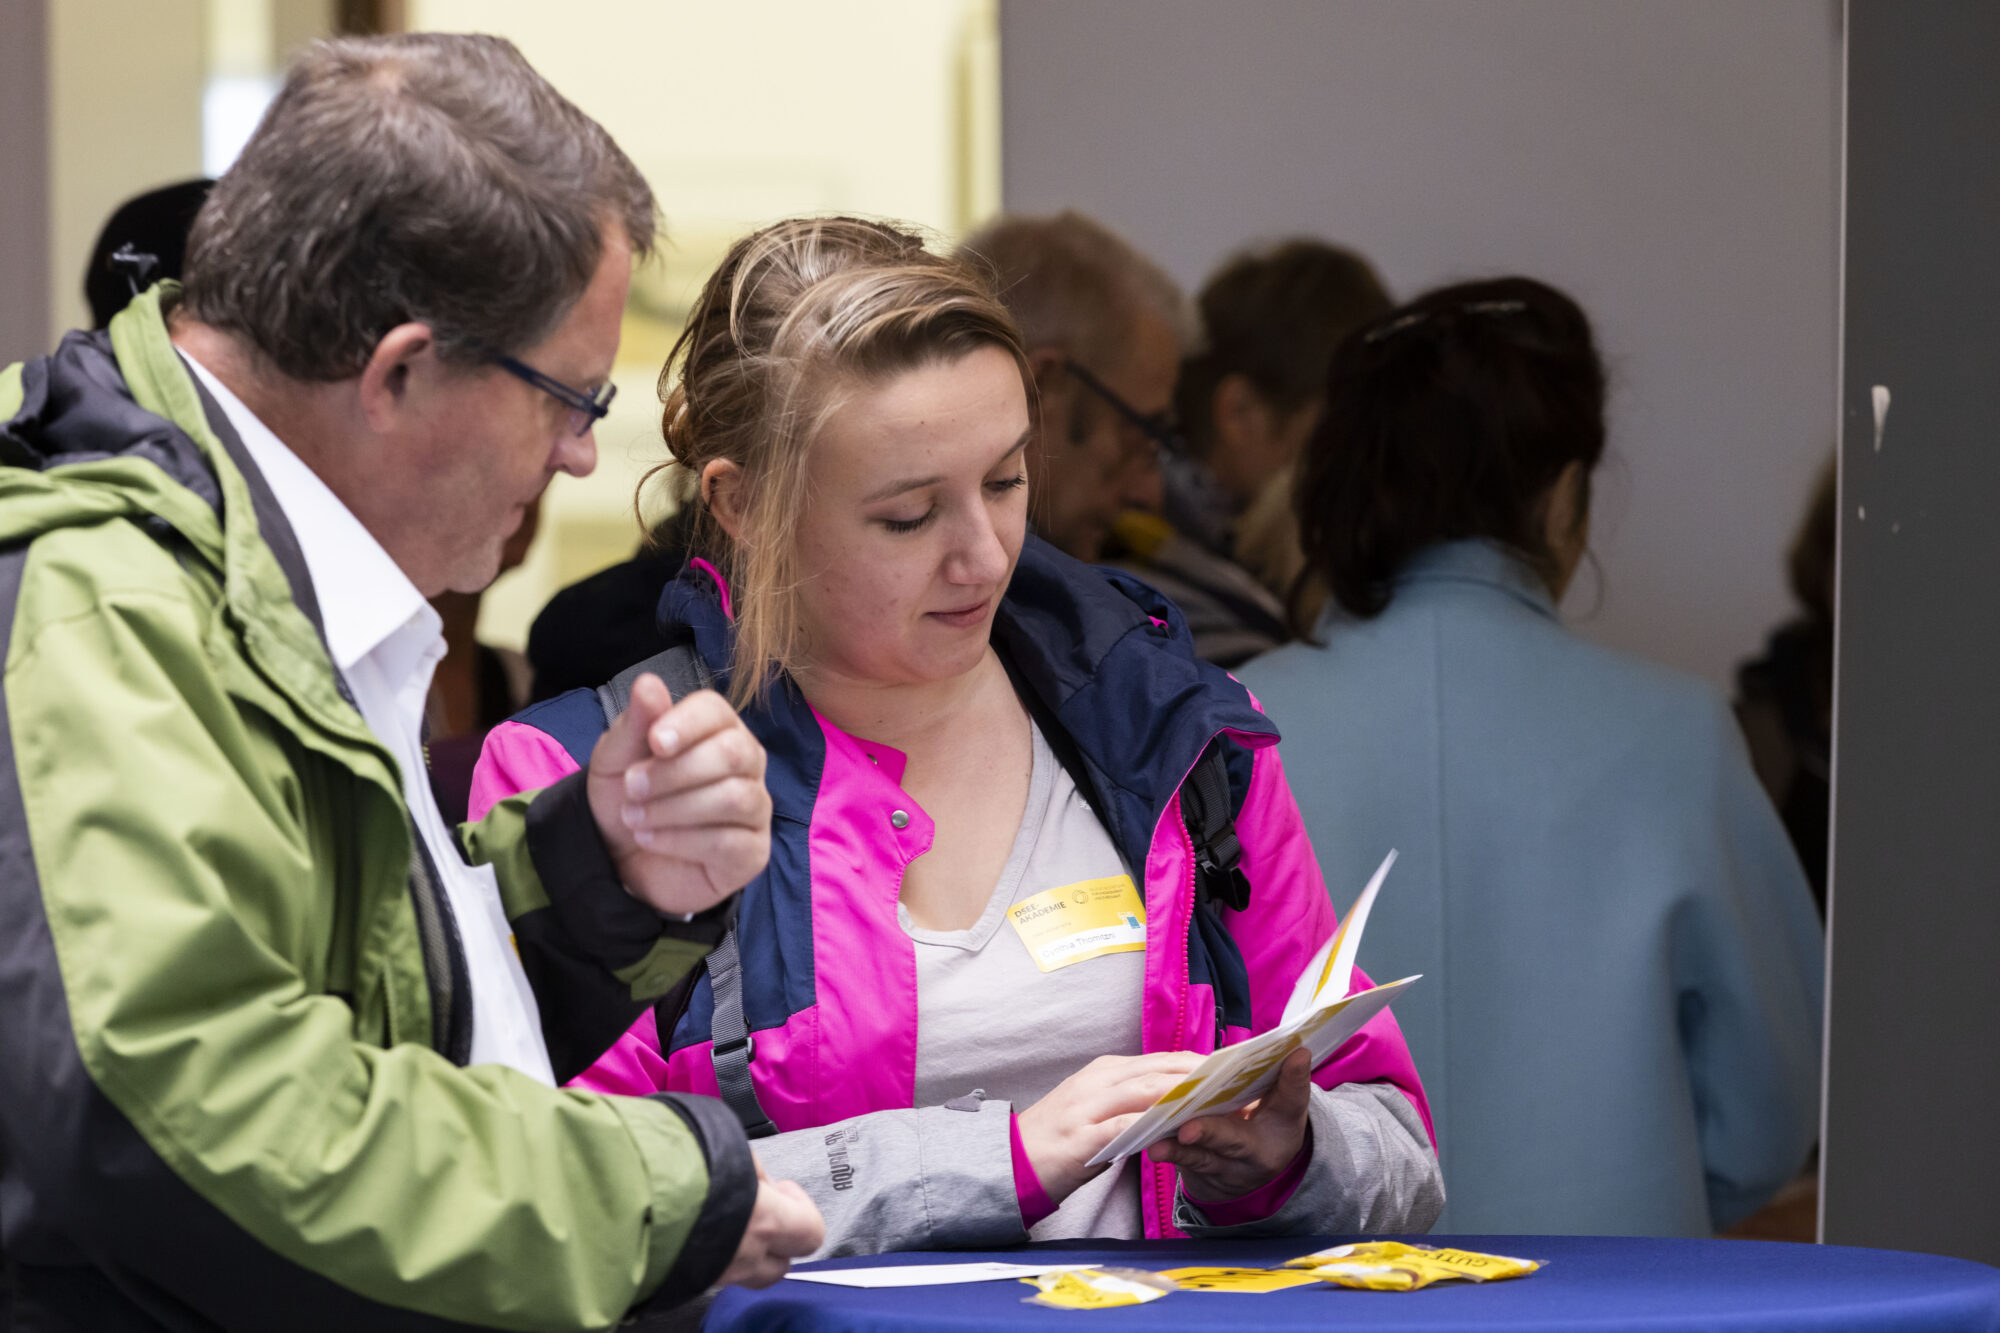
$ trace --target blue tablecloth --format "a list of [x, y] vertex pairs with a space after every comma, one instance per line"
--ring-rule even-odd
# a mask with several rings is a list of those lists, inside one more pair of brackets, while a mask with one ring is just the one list
[[[2000, 1269], [1963, 1260], [1890, 1251], [1766, 1242], [1573, 1237], [1463, 1236], [1407, 1238], [1545, 1261], [1545, 1269], [1526, 1278], [1484, 1285], [1453, 1284], [1404, 1294], [1312, 1287], [1267, 1294], [1178, 1292], [1140, 1307], [1070, 1312], [1021, 1303], [1033, 1291], [1015, 1280], [925, 1288], [861, 1290], [786, 1280], [765, 1291], [724, 1290], [703, 1325], [708, 1333], [791, 1330], [825, 1333], [1066, 1328], [1072, 1330], [1188, 1330], [1317, 1328], [1423, 1330], [1488, 1328], [1587, 1330], [1865, 1330], [1876, 1333], [1946, 1330], [2000, 1333]], [[913, 1253], [827, 1261], [813, 1269], [996, 1259], [1015, 1262], [1097, 1262], [1157, 1270], [1195, 1265], [1270, 1267], [1338, 1241], [1337, 1237], [1228, 1242], [1068, 1242], [981, 1253]]]

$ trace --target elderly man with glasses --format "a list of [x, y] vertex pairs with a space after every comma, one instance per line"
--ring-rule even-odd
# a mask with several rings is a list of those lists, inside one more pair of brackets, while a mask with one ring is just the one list
[[1171, 278], [1107, 227], [1070, 210], [1053, 216], [1003, 216], [966, 240], [962, 248], [993, 267], [997, 289], [1023, 333], [1039, 398], [1040, 422], [1029, 456], [1032, 517], [1037, 533], [1069, 554], [1087, 562], [1103, 558], [1120, 512], [1130, 509], [1158, 510], [1161, 500], [1160, 452], [1177, 446], [1170, 407], [1188, 318], [1184, 297]]
[[184, 279], [138, 296], [102, 334], [70, 334], [52, 356], [0, 370], [0, 747], [0, 1195], [11, 1318], [34, 1328], [595, 1328], [694, 1298], [718, 1282], [767, 1283], [820, 1242], [819, 1216], [795, 1185], [765, 1181], [732, 1114], [709, 1098], [609, 1098], [559, 1089], [704, 956], [770, 852], [762, 749], [720, 697], [642, 680], [582, 774], [450, 830], [425, 782], [421, 708], [443, 644], [429, 596], [488, 583], [509, 535], [555, 473], [591, 470], [633, 258], [654, 241], [651, 191], [610, 138], [497, 39], [426, 35], [312, 46], [195, 222]]
[[1117, 562], [1174, 599], [1186, 618], [1198, 655], [1231, 666], [1283, 640], [1283, 616], [1277, 602], [1248, 572], [1175, 530], [1163, 515], [1163, 468], [1184, 465], [1187, 451], [1171, 405], [1191, 322], [1183, 292], [1161, 268], [1099, 222], [1072, 210], [1048, 216], [1003, 216], [968, 239], [963, 248], [992, 266], [1002, 298], [1024, 333], [1040, 406], [1039, 428], [1030, 450], [1031, 512], [1037, 533], [1079, 560]]

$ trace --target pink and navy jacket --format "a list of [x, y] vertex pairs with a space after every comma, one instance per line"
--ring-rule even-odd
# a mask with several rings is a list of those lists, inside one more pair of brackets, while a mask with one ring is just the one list
[[[1194, 656], [1185, 623], [1174, 605], [1129, 574], [1081, 564], [1031, 536], [997, 614], [992, 640], [1035, 718], [1108, 830], [1144, 895], [1149, 926], [1141, 1020], [1145, 1051], [1210, 1051], [1275, 1026], [1297, 975], [1335, 925], [1335, 914], [1282, 769], [1275, 729], [1240, 683]], [[933, 823], [901, 789], [902, 753], [840, 732], [782, 679], [744, 720], [768, 751], [767, 781], [774, 804], [771, 863], [742, 893], [737, 920], [746, 1018], [755, 1043], [751, 1074], [760, 1103], [782, 1134], [913, 1104], [918, 1013], [914, 948], [897, 919], [903, 869], [931, 846]], [[541, 787], [581, 767], [605, 724], [597, 696], [581, 689], [529, 708], [491, 733], [472, 782], [472, 819], [506, 794]], [[710, 1053], [711, 994], [703, 976], [665, 1039], [649, 1013], [575, 1084], [618, 1093], [717, 1092]], [[1193, 846], [1179, 809], [1179, 788], [1206, 746], [1223, 739], [1250, 902], [1240, 911], [1198, 904]], [[658, 616], [670, 639], [691, 642], [726, 690], [733, 638], [726, 587], [698, 560], [664, 590]], [[1427, 1102], [1399, 1027], [1385, 1011], [1314, 1075], [1318, 1085], [1392, 1084], [1430, 1125]], [[1173, 1167], [1146, 1160], [1140, 1178], [1146, 1235], [1177, 1235]], [[1354, 989], [1371, 984], [1357, 969]]]

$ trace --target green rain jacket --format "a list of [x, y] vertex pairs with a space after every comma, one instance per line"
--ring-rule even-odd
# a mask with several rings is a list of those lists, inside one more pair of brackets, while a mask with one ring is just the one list
[[[69, 334], [53, 356], [0, 371], [0, 956], [0, 1233], [18, 1319], [39, 1311], [77, 1328], [588, 1329], [698, 1296], [732, 1258], [756, 1196], [755, 1167], [735, 1117], [709, 1098], [616, 1098], [547, 1087], [503, 1065], [464, 1066], [472, 1010], [449, 907], [415, 844], [395, 764], [348, 700], [321, 640], [309, 579], [289, 528], [223, 415], [171, 348], [163, 320], [164, 283], [97, 334]], [[707, 953], [725, 912], [668, 925], [620, 887], [577, 783], [510, 800], [460, 835], [468, 860], [494, 866], [560, 1080], [580, 1070]]]

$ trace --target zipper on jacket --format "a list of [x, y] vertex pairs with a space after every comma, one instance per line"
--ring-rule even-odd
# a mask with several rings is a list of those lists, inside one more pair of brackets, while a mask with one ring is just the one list
[[[1182, 952], [1183, 978], [1177, 1001], [1175, 1032], [1177, 1044], [1185, 1047], [1188, 1034], [1186, 996], [1192, 984], [1193, 913], [1200, 910], [1198, 898], [1198, 873], [1193, 839], [1184, 810], [1178, 823], [1186, 854], [1187, 874], [1188, 929]], [[1168, 1165], [1153, 1161], [1154, 1190], [1159, 1221], [1159, 1236], [1164, 1239], [1173, 1232], [1173, 1186]]]
[[406, 811], [406, 824], [413, 844], [409, 888], [414, 909], [432, 1008], [432, 1047], [458, 1066], [468, 1064], [471, 1052], [471, 1021], [469, 976], [450, 903], [441, 889], [434, 864], [418, 829]]

